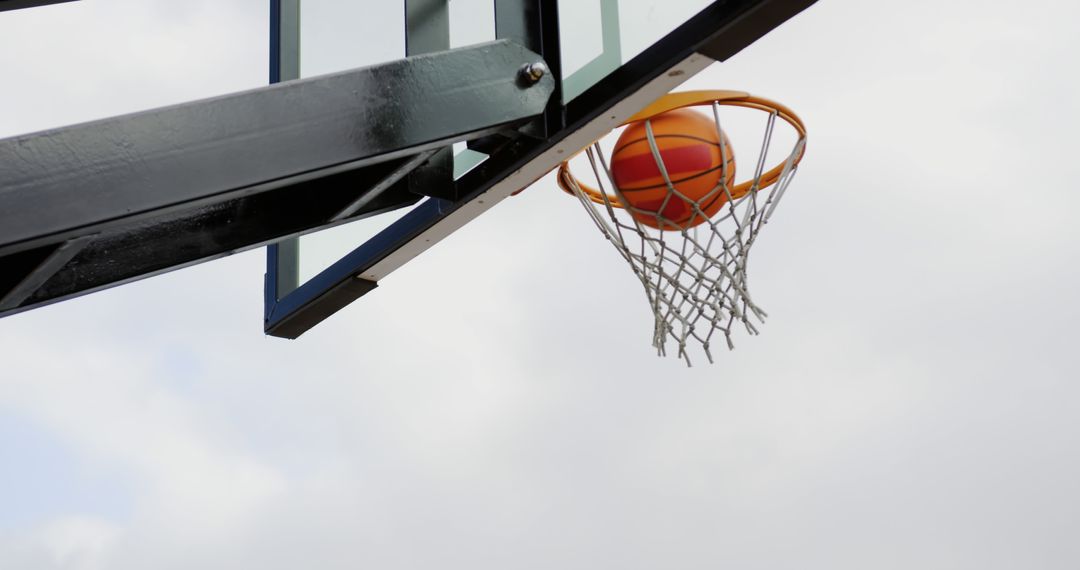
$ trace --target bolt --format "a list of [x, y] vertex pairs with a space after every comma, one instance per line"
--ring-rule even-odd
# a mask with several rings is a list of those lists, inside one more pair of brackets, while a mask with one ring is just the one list
[[520, 71], [520, 75], [528, 84], [534, 84], [540, 80], [549, 70], [545, 63], [541, 62], [535, 62], [524, 66]]

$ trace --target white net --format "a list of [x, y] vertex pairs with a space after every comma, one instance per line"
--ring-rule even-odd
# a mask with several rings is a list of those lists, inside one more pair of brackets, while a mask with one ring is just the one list
[[[646, 225], [641, 223], [643, 212], [633, 207], [616, 185], [612, 171], [598, 141], [584, 152], [596, 183], [595, 190], [586, 187], [571, 174], [567, 165], [560, 169], [560, 185], [578, 197], [594, 222], [628, 263], [643, 286], [654, 317], [653, 345], [661, 356], [667, 355], [669, 342], [675, 345], [677, 356], [692, 364], [688, 345], [698, 345], [712, 363], [714, 340], [721, 334], [728, 349], [734, 348], [733, 333], [740, 328], [755, 336], [767, 315], [750, 295], [747, 269], [748, 255], [762, 228], [769, 221], [792, 179], [805, 144], [805, 135], [798, 135], [780, 168], [766, 170], [778, 117], [776, 110], [766, 110], [764, 133], [751, 180], [736, 185], [726, 171], [731, 152], [721, 125], [720, 102], [711, 104], [725, 169], [711, 193], [695, 200], [679, 191], [678, 182], [672, 183], [650, 123], [645, 124], [649, 148], [668, 190], [662, 206], [646, 213], [658, 223]], [[669, 200], [684, 200], [700, 223], [687, 228], [686, 220], [666, 220], [662, 215]], [[702, 210], [702, 204], [712, 204], [718, 193], [723, 195], [724, 205], [710, 217]]]

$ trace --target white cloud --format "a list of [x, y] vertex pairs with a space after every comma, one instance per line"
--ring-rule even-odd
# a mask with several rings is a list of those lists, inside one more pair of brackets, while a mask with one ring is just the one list
[[104, 560], [122, 531], [115, 525], [103, 520], [92, 517], [74, 516], [63, 516], [25, 534], [0, 538], [0, 557], [8, 567], [31, 568], [58, 568], [82, 570], [97, 570], [107, 568]]
[[[1071, 140], [1076, 124], [1075, 79], [1066, 72], [1074, 52], [1071, 8], [1045, 3], [1020, 9], [1003, 3], [895, 3], [822, 2], [726, 64], [715, 66], [688, 86], [741, 88], [786, 101], [811, 125], [808, 159], [753, 255], [755, 296], [772, 315], [757, 338], [744, 337], [714, 365], [692, 368], [652, 356], [650, 314], [638, 284], [573, 201], [557, 192], [550, 177], [470, 225], [383, 282], [380, 288], [293, 343], [260, 336], [262, 252], [251, 252], [0, 321], [0, 410], [15, 411], [133, 482], [130, 521], [77, 512], [30, 528], [0, 529], [0, 566], [25, 568], [470, 567], [773, 568], [1074, 567], [1079, 553], [1072, 540], [1080, 466], [1067, 451], [1076, 446], [1074, 328], [1078, 279]], [[45, 44], [57, 59], [2, 58], [20, 84], [41, 81], [46, 95], [4, 90], [31, 111], [5, 116], [4, 130], [66, 122], [78, 111], [95, 116], [123, 105], [150, 106], [230, 89], [264, 77], [238, 60], [261, 57], [231, 35], [241, 6], [263, 13], [265, 4], [115, 5], [85, 1], [79, 10], [146, 19], [125, 47], [161, 45], [121, 60], [131, 66], [103, 80], [101, 62], [118, 60], [116, 43], [71, 56], [83, 75], [41, 76], [66, 58], [61, 42]], [[78, 106], [45, 105], [66, 82], [79, 94]], [[54, 21], [57, 36], [78, 33], [79, 25]], [[155, 17], [172, 23], [155, 45]], [[261, 42], [262, 20], [241, 35]]]

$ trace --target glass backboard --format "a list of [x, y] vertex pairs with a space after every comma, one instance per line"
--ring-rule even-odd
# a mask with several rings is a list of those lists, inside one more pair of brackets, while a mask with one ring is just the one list
[[[557, 88], [541, 126], [521, 130], [541, 140], [531, 152], [527, 169], [510, 171], [488, 164], [484, 148], [457, 143], [452, 147], [452, 184], [460, 193], [455, 200], [424, 196], [412, 207], [353, 220], [293, 238], [270, 248], [268, 276], [267, 331], [276, 335], [274, 303], [294, 293], [302, 302], [291, 302], [289, 312], [316, 301], [332, 283], [341, 286], [350, 275], [369, 281], [372, 289], [379, 279], [469, 220], [440, 221], [447, 217], [466, 218], [462, 205], [486, 193], [485, 207], [468, 209], [475, 216], [514, 191], [520, 190], [556, 166], [564, 153], [579, 150], [658, 97], [708, 65], [729, 56], [814, 2], [810, 0], [384, 0], [377, 2], [353, 2], [342, 0], [272, 0], [278, 27], [271, 31], [271, 52], [279, 58], [273, 80], [303, 78], [398, 60], [421, 53], [459, 48], [505, 38], [519, 42], [541, 55], [557, 76]], [[376, 242], [389, 245], [389, 252], [371, 252], [363, 267], [343, 263], [347, 257], [357, 258], [358, 248]], [[297, 336], [306, 326], [294, 327], [279, 336]], [[319, 311], [317, 321], [344, 305], [344, 300], [334, 309]], [[304, 287], [316, 281], [325, 285]]]

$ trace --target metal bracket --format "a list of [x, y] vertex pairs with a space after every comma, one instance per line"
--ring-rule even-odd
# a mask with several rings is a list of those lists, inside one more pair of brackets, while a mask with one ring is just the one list
[[[412, 157], [461, 141], [486, 136], [541, 114], [555, 89], [553, 80], [522, 88], [517, 70], [542, 59], [537, 54], [509, 41], [496, 41], [313, 78], [287, 82], [240, 93], [0, 140], [0, 273], [7, 257], [97, 234], [80, 252], [15, 308], [0, 309], [2, 316], [240, 251], [365, 215], [413, 204], [419, 198], [398, 179]], [[374, 188], [378, 196], [362, 198]]]

